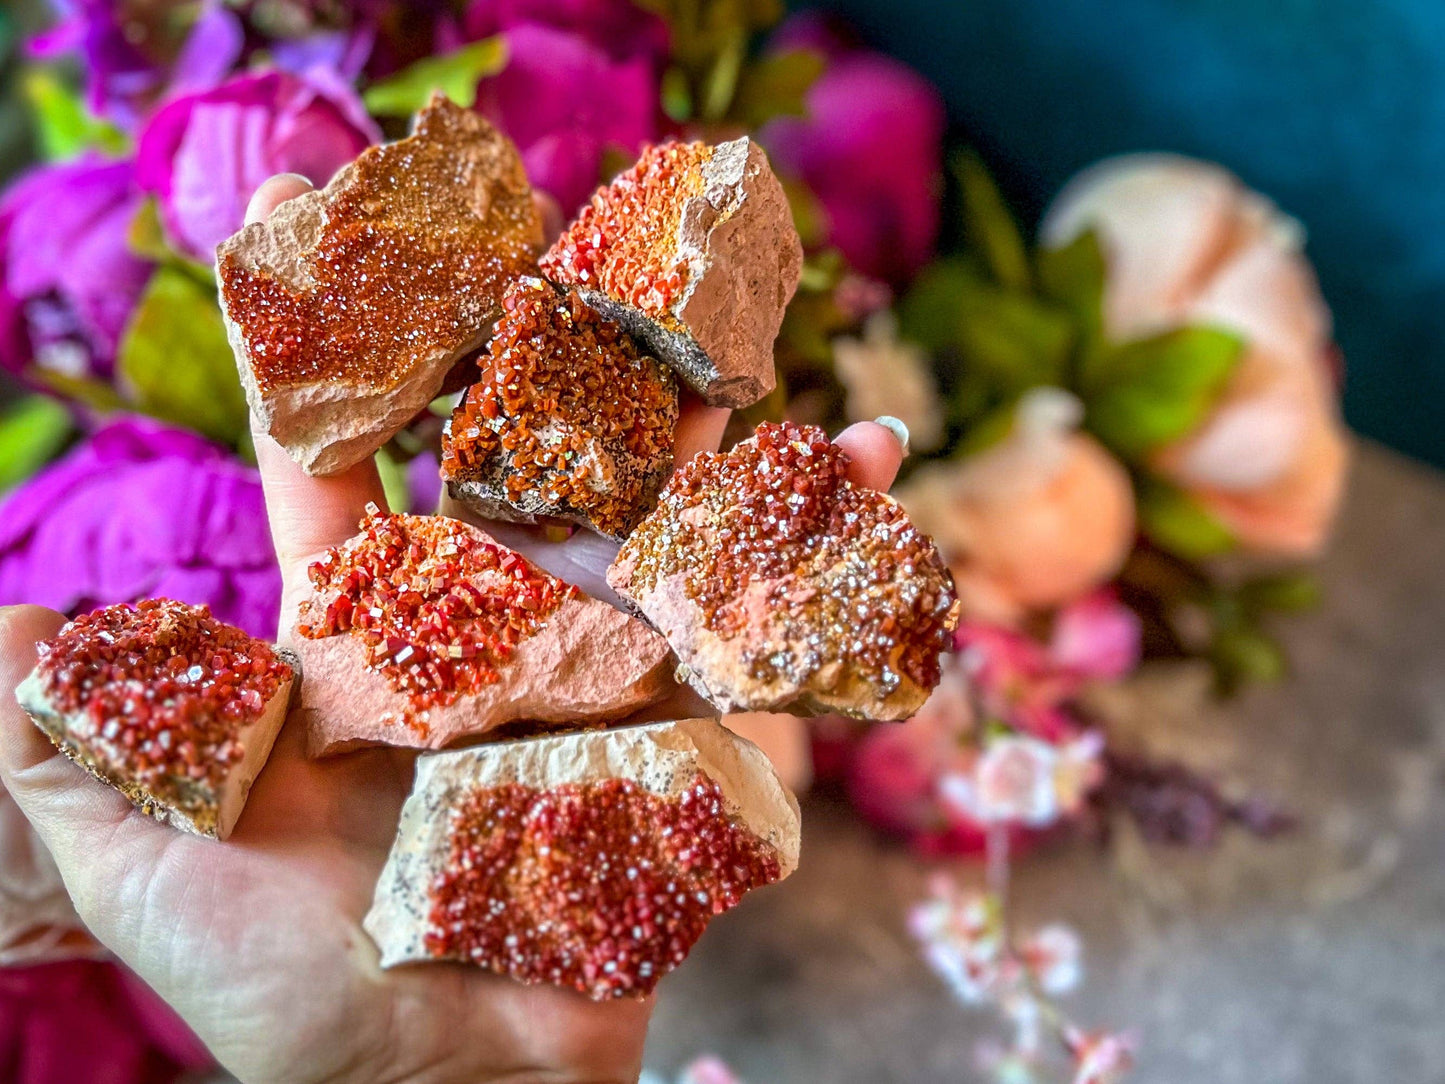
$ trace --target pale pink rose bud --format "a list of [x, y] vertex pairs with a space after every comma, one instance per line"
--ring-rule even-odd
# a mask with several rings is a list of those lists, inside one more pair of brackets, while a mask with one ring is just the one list
[[1097, 231], [1108, 267], [1103, 310], [1106, 331], [1115, 341], [1128, 341], [1187, 325], [1211, 326], [1233, 332], [1245, 340], [1246, 351], [1215, 409], [1193, 433], [1156, 453], [1152, 466], [1191, 494], [1250, 550], [1263, 554], [1310, 555], [1321, 547], [1341, 496], [1348, 450], [1334, 390], [1330, 315], [1304, 252], [1301, 226], [1220, 166], [1175, 155], [1140, 154], [1108, 159], [1082, 172], [1065, 187], [1046, 214], [1039, 233], [1046, 248], [1065, 244], [1089, 228]]

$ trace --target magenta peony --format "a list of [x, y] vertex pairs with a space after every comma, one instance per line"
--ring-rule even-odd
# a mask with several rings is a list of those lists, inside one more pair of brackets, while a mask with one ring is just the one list
[[140, 419], [123, 419], [107, 425], [66, 456], [0, 500], [0, 604], [36, 603], [69, 613], [139, 597], [161, 596], [210, 605], [217, 616], [261, 637], [275, 636], [280, 602], [280, 576], [271, 545], [258, 473], [230, 458], [224, 450], [192, 434]]
[[135, 186], [132, 163], [86, 155], [74, 161], [35, 168], [15, 183], [0, 201], [0, 368], [19, 374], [30, 365], [64, 375], [109, 377], [123, 329], [150, 273], [151, 265], [134, 257], [127, 244], [127, 231], [142, 198]]
[[209, 263], [218, 244], [242, 225], [248, 199], [265, 179], [277, 173], [296, 172], [320, 186], [368, 145], [380, 139], [380, 133], [352, 89], [317, 71], [302, 77], [276, 71], [235, 77], [213, 88], [177, 97], [158, 111], [142, 130], [137, 151], [137, 179], [142, 188], [157, 195], [167, 232], [189, 255]]
[[569, 217], [589, 196], [603, 178], [604, 153], [610, 148], [625, 156], [635, 155], [641, 145], [660, 136], [659, 74], [667, 48], [667, 30], [661, 20], [626, 0], [546, 0], [527, 4], [513, 0], [480, 0], [469, 7], [462, 28], [470, 39], [502, 34], [508, 44], [508, 63], [500, 73], [481, 82], [476, 107], [506, 131], [520, 148], [532, 183], [551, 194]]
[[225, 77], [242, 58], [247, 39], [239, 16], [222, 0], [205, 0], [179, 18], [174, 5], [141, 2], [137, 0], [53, 0], [60, 19], [52, 28], [29, 41], [30, 55], [47, 59], [74, 53], [87, 79], [87, 103], [92, 111], [128, 129], [134, 127], [156, 100], [181, 91], [210, 85]]
[[770, 49], [808, 48], [826, 53], [828, 67], [806, 95], [807, 117], [781, 117], [770, 122], [758, 133], [777, 170], [802, 180], [818, 199], [826, 216], [827, 237], [858, 271], [895, 283], [905, 280], [931, 258], [939, 226], [945, 113], [941, 96], [921, 75], [892, 58], [844, 44], [816, 13], [800, 13], [775, 32]]
[[6, 1079], [21, 1084], [72, 1084], [83, 1081], [99, 1084], [159, 1084], [214, 1069], [213, 1059], [186, 1027], [156, 995], [117, 964], [95, 960], [71, 960], [0, 970], [0, 1064], [8, 1068]]

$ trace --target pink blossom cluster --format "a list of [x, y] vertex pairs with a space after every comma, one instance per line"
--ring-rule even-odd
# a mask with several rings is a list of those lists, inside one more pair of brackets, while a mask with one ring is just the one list
[[1069, 1060], [1072, 1084], [1115, 1084], [1133, 1067], [1133, 1038], [1115, 1033], [1085, 1031], [1068, 1019], [1054, 1000], [1076, 989], [1082, 979], [1081, 944], [1075, 931], [1057, 923], [1020, 936], [1010, 935], [1002, 895], [991, 891], [966, 889], [944, 875], [937, 875], [930, 880], [929, 895], [909, 912], [909, 927], [929, 964], [959, 1000], [970, 1006], [994, 1006], [1011, 1026], [1007, 1037], [981, 1046], [980, 1064], [998, 1080], [1036, 1081], [1055, 1048]]

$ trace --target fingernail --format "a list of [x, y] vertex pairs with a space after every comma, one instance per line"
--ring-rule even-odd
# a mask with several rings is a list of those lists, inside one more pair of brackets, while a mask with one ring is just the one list
[[882, 426], [890, 431], [898, 441], [905, 457], [909, 454], [910, 434], [907, 425], [900, 419], [894, 416], [884, 415], [875, 418], [875, 423]]

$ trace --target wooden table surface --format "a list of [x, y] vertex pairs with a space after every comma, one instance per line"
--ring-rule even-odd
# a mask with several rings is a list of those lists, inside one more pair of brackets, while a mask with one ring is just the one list
[[[1198, 675], [1187, 668], [1149, 674], [1111, 705], [1121, 731], [1280, 800], [1303, 819], [1300, 832], [1270, 844], [1232, 837], [1216, 851], [1183, 853], [1146, 848], [1126, 832], [1108, 852], [1079, 840], [1024, 859], [1016, 875], [1017, 910], [1023, 925], [1061, 919], [1076, 925], [1085, 943], [1085, 985], [1066, 1004], [1083, 1023], [1136, 1028], [1143, 1042], [1136, 1084], [1437, 1084], [1445, 1080], [1445, 587], [1445, 477], [1372, 446], [1362, 445], [1335, 543], [1321, 568], [1327, 599], [1321, 610], [1289, 622], [1285, 636], [1296, 667], [1293, 679], [1220, 706], [1205, 695]], [[921, 894], [927, 866], [873, 835], [836, 802], [805, 798], [803, 858], [798, 874], [716, 922], [687, 965], [664, 982], [649, 1048], [648, 1067], [670, 1073], [698, 1052], [716, 1051], [752, 1084], [789, 1082], [951, 1084], [978, 1079], [973, 1047], [994, 1021], [952, 1002], [920, 960], [903, 927], [905, 908]]]

